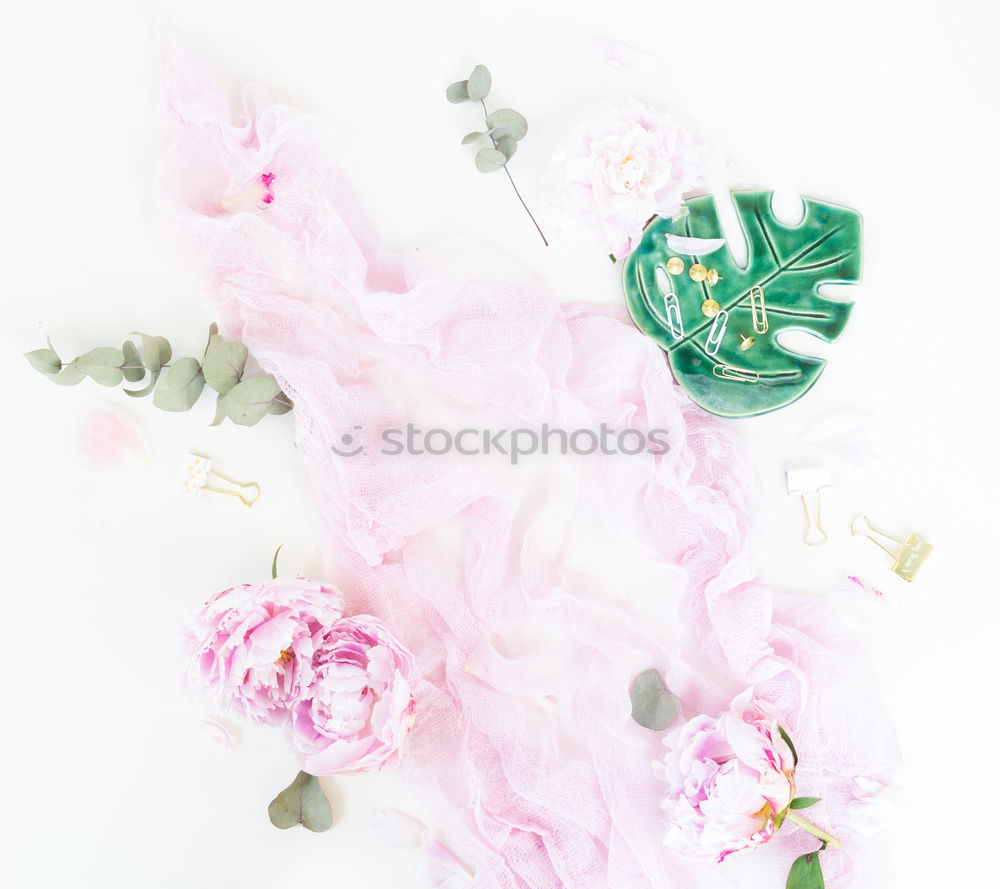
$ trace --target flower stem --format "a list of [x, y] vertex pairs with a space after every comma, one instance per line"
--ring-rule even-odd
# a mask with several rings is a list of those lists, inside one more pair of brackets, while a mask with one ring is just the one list
[[790, 821], [805, 830], [831, 847], [837, 848], [842, 845], [838, 840], [800, 816], [794, 810], [788, 810], [785, 816], [786, 820]]
[[[505, 161], [503, 168], [517, 197], [525, 211], [531, 220], [542, 239], [545, 246], [550, 246], [537, 221], [531, 212], [519, 191]], [[484, 116], [488, 116], [488, 111], [484, 99], [480, 100], [484, 112]], [[490, 132], [490, 138], [494, 148], [497, 148], [497, 143]]]

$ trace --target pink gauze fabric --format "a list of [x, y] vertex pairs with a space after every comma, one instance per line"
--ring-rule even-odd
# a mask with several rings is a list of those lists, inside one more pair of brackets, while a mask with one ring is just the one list
[[[547, 288], [483, 246], [464, 241], [404, 258], [386, 251], [366, 219], [354, 191], [334, 162], [324, 124], [247, 86], [242, 114], [234, 116], [204, 65], [171, 31], [162, 34], [166, 144], [157, 181], [162, 225], [190, 258], [228, 336], [240, 339], [293, 399], [296, 441], [314, 485], [329, 576], [346, 591], [350, 609], [380, 616], [416, 654], [416, 718], [402, 772], [429, 805], [480, 889], [617, 889], [782, 886], [792, 858], [817, 844], [800, 830], [785, 829], [765, 847], [715, 865], [674, 860], [664, 851], [653, 762], [662, 755], [662, 736], [631, 722], [628, 689], [637, 672], [656, 666], [682, 702], [684, 716], [721, 713], [748, 686], [782, 713], [800, 754], [797, 791], [824, 799], [809, 814], [845, 842], [823, 856], [829, 886], [869, 886], [876, 859], [867, 839], [897, 755], [893, 737], [869, 678], [869, 663], [828, 607], [805, 595], [780, 599], [754, 577], [752, 472], [728, 424], [698, 410], [676, 389], [659, 349], [633, 327], [621, 308], [559, 303]], [[610, 427], [669, 430], [670, 449], [664, 456], [537, 456], [512, 467], [505, 456], [390, 456], [379, 453], [378, 435], [409, 421], [423, 428]], [[272, 202], [244, 201], [236, 211], [223, 209], [227, 198], [257, 187], [266, 175]], [[348, 433], [367, 450], [354, 457], [337, 456]]]

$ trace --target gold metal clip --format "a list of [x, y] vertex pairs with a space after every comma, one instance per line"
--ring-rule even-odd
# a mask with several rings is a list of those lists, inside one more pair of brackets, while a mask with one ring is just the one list
[[[911, 583], [934, 547], [917, 534], [911, 534], [904, 540], [875, 528], [868, 517], [863, 515], [855, 518], [851, 524], [852, 535], [865, 536], [894, 558], [890, 569], [904, 580]], [[901, 544], [895, 552], [878, 539], [875, 535]], [[856, 525], [863, 520], [869, 530], [857, 530]]]
[[740, 368], [723, 364], [716, 364], [713, 368], [713, 375], [720, 378], [753, 383], [759, 381], [760, 377], [758, 372], [750, 369]]
[[[822, 500], [821, 489], [831, 485], [830, 473], [826, 467], [819, 465], [809, 465], [800, 467], [786, 469], [786, 485], [789, 494], [799, 494], [806, 523], [802, 541], [809, 546], [820, 546], [827, 542], [828, 536], [822, 526], [821, 504]], [[807, 495], [813, 495], [814, 506], [811, 511]]]
[[[185, 495], [196, 498], [203, 492], [208, 492], [235, 497], [248, 507], [254, 505], [260, 497], [261, 491], [259, 484], [255, 482], [244, 483], [236, 481], [213, 470], [211, 459], [195, 454], [189, 454], [184, 466], [181, 478], [181, 490]], [[213, 486], [210, 482], [210, 477], [218, 479], [236, 489], [232, 490]], [[254, 496], [245, 496], [244, 492], [254, 488]]]
[[764, 289], [760, 285], [755, 285], [750, 290], [750, 301], [752, 313], [754, 331], [758, 334], [762, 334], [768, 332], [768, 324], [766, 310]]

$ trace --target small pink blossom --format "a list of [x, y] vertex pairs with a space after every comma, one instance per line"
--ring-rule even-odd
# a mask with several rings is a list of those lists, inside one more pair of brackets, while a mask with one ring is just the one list
[[732, 853], [758, 847], [771, 839], [794, 794], [794, 755], [782, 737], [775, 717], [760, 704], [750, 705], [750, 690], [735, 700], [729, 711], [716, 719], [701, 714], [670, 733], [664, 741], [668, 751], [661, 762], [653, 764], [658, 777], [668, 784], [661, 802], [665, 825], [664, 844], [675, 853], [689, 858], [710, 858], [720, 862]]
[[398, 762], [402, 743], [413, 724], [414, 704], [409, 683], [414, 658], [380, 621], [370, 616], [362, 615], [340, 619], [329, 627], [313, 656], [312, 664], [314, 673], [309, 689], [294, 703], [291, 735], [293, 747], [304, 757], [304, 769], [312, 774], [325, 775], [380, 769]]
[[654, 214], [665, 218], [678, 212], [686, 194], [701, 185], [704, 147], [684, 123], [669, 115], [646, 107], [634, 99], [610, 107], [575, 131], [566, 146], [554, 156], [554, 184], [546, 212], [553, 224], [572, 240], [600, 248], [620, 260], [638, 245], [645, 224]]
[[326, 638], [327, 630], [343, 616], [343, 599], [336, 589], [315, 581], [298, 578], [279, 578], [260, 584], [246, 584], [223, 591], [207, 602], [197, 615], [193, 629], [194, 651], [190, 674], [193, 682], [214, 692], [224, 706], [236, 708], [255, 721], [272, 724], [285, 722], [293, 704], [306, 695], [315, 677], [314, 656]]
[[219, 202], [224, 210], [231, 213], [247, 212], [256, 209], [260, 209], [272, 203], [274, 199], [272, 184], [275, 178], [275, 173], [265, 172], [244, 188], [226, 194], [221, 197]]

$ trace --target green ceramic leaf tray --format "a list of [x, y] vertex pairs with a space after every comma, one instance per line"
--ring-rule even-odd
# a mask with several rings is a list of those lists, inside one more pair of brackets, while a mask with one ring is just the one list
[[[825, 283], [856, 283], [860, 280], [862, 219], [855, 210], [804, 198], [805, 214], [799, 225], [785, 226], [775, 218], [771, 208], [772, 192], [734, 192], [732, 196], [748, 244], [747, 266], [738, 267], [727, 245], [703, 254], [677, 252], [669, 247], [667, 235], [705, 239], [723, 238], [715, 202], [709, 195], [687, 201], [687, 213], [670, 218], [655, 218], [647, 227], [640, 243], [623, 264], [623, 286], [628, 309], [636, 325], [666, 352], [667, 360], [679, 385], [697, 404], [715, 415], [748, 418], [792, 404], [812, 387], [827, 364], [824, 360], [790, 351], [776, 341], [782, 331], [803, 330], [830, 343], [841, 335], [853, 305], [821, 296], [818, 288]], [[719, 274], [717, 284], [692, 279], [690, 269], [696, 263]], [[719, 313], [711, 317], [703, 308], [709, 299], [718, 303]]]

